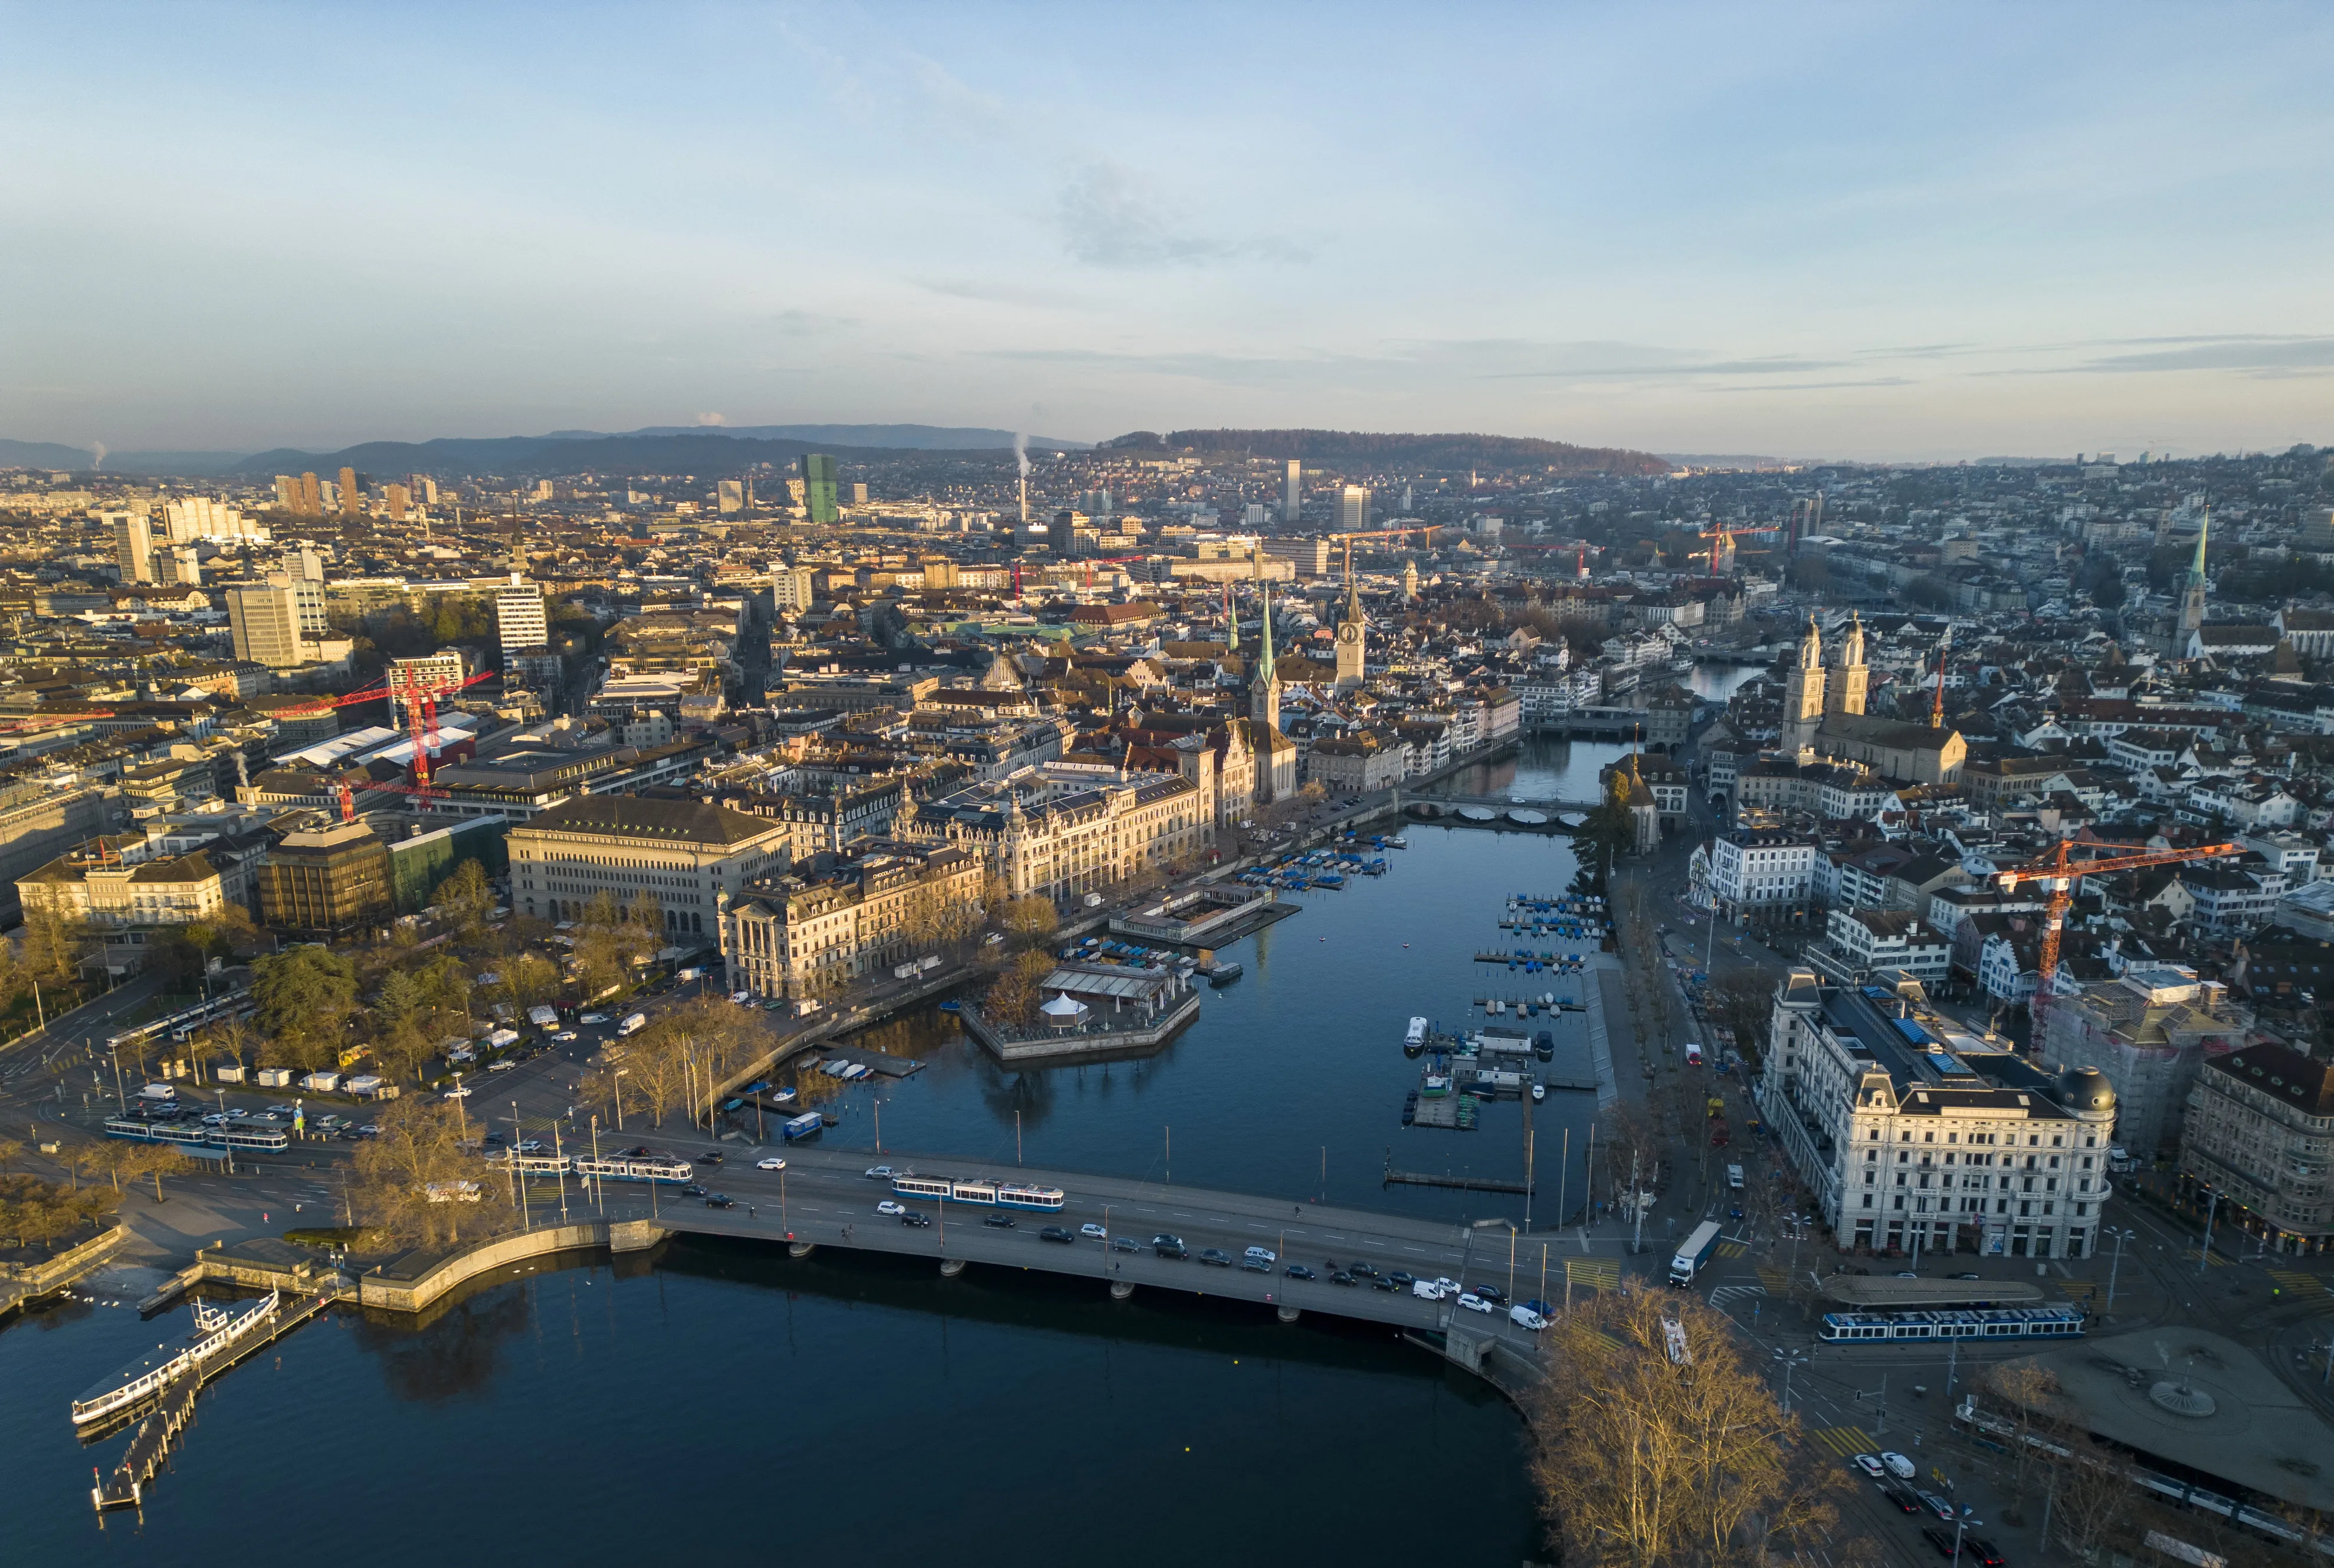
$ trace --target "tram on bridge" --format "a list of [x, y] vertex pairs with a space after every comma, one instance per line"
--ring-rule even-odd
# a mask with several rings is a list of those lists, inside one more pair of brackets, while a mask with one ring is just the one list
[[902, 1173], [893, 1176], [892, 1185], [894, 1194], [905, 1197], [1056, 1213], [1064, 1207], [1066, 1195], [1059, 1188], [1023, 1183], [1000, 1183], [983, 1178], [961, 1178]]

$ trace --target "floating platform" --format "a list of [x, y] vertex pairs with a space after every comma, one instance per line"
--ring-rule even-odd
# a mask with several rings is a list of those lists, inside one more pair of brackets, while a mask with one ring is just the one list
[[1404, 1185], [1529, 1195], [1535, 1191], [1531, 1184], [1522, 1180], [1461, 1175], [1424, 1173], [1399, 1170], [1388, 1164], [1384, 1172], [1384, 1185]]

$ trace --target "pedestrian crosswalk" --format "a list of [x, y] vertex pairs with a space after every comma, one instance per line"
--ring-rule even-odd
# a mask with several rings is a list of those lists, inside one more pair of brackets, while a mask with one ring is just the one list
[[2329, 1294], [2329, 1286], [2318, 1276], [2295, 1271], [2272, 1269], [2268, 1271], [2272, 1280], [2283, 1293], [2307, 1299], [2321, 1298]]
[[1756, 1271], [1763, 1287], [1770, 1294], [1780, 1294], [1789, 1288], [1789, 1277], [1786, 1270], [1779, 1267], [1762, 1266]]
[[1603, 1290], [1618, 1289], [1620, 1270], [1618, 1259], [1571, 1257], [1565, 1260], [1566, 1278], [1570, 1284]]
[[1819, 1446], [1835, 1454], [1846, 1457], [1874, 1450], [1876, 1447], [1875, 1440], [1860, 1428], [1849, 1426], [1810, 1428], [1808, 1437]]
[[1746, 1255], [1749, 1249], [1745, 1244], [1735, 1242], [1722, 1242], [1717, 1248], [1717, 1255], [1722, 1258], [1737, 1258]]
[[2060, 1282], [2059, 1288], [2063, 1295], [2072, 1302], [2088, 1303], [2097, 1295], [2098, 1288], [2095, 1282], [2070, 1279]]

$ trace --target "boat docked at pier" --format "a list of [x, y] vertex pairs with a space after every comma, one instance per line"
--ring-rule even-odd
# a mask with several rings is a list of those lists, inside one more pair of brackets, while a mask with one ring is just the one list
[[274, 1321], [281, 1303], [280, 1293], [271, 1291], [266, 1296], [229, 1311], [198, 1301], [193, 1304], [196, 1331], [176, 1347], [165, 1343], [95, 1384], [72, 1404], [72, 1419], [77, 1427], [99, 1421], [139, 1404], [182, 1375], [198, 1372], [211, 1363], [232, 1358], [236, 1346]]

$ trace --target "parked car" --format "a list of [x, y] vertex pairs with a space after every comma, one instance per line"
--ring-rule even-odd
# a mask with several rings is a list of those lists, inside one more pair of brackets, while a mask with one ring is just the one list
[[1108, 1233], [1104, 1226], [1094, 1222], [1087, 1222], [1079, 1227], [1079, 1234], [1088, 1238], [1099, 1240], [1107, 1239]]
[[757, 1162], [757, 1169], [772, 1171], [784, 1170], [786, 1167], [786, 1162], [782, 1157], [769, 1156], [762, 1159]]
[[903, 1205], [891, 1199], [885, 1199], [879, 1202], [875, 1209], [876, 1214], [886, 1216], [903, 1216], [909, 1212]]

